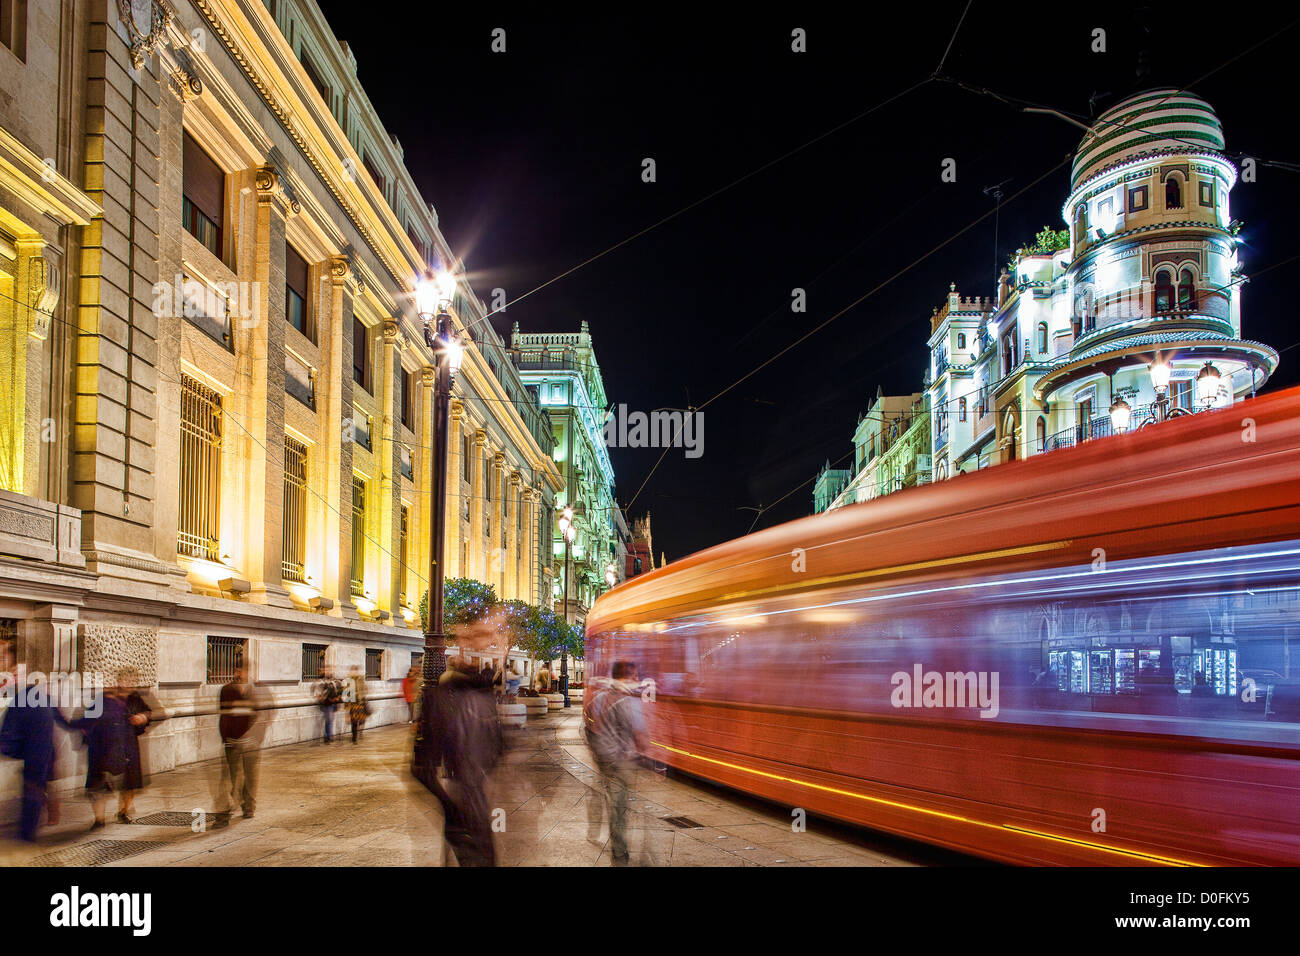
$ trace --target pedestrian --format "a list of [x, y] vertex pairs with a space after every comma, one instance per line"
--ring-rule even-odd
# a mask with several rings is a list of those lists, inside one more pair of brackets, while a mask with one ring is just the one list
[[332, 739], [332, 731], [334, 720], [334, 712], [338, 705], [341, 695], [341, 689], [338, 682], [334, 680], [331, 669], [324, 665], [321, 669], [321, 675], [314, 689], [314, 694], [319, 707], [322, 723], [322, 744], [329, 744]]
[[[12, 699], [0, 727], [0, 755], [23, 761], [21, 805], [19, 819], [20, 838], [28, 842], [36, 842], [42, 808], [47, 809], [50, 825], [56, 825], [59, 819], [59, 802], [47, 789], [53, 777], [55, 760], [54, 727], [56, 722], [66, 726], [47, 685], [33, 680], [12, 679], [3, 685], [3, 694]], [[8, 678], [9, 664], [0, 663], [0, 672]], [[5, 656], [5, 648], [0, 644], [0, 660]]]
[[258, 767], [264, 724], [258, 719], [262, 701], [255, 686], [249, 679], [247, 668], [242, 664], [236, 667], [232, 680], [223, 685], [220, 694], [219, 732], [221, 737], [224, 757], [221, 776], [221, 793], [218, 800], [219, 826], [224, 824], [237, 799], [240, 804], [244, 819], [252, 819], [255, 813]]
[[355, 746], [358, 742], [360, 733], [370, 712], [367, 696], [367, 690], [364, 676], [360, 668], [354, 667], [349, 679], [348, 710], [352, 741]]
[[138, 737], [147, 730], [154, 711], [137, 687], [138, 677], [133, 669], [119, 671], [116, 685], [105, 689], [96, 717], [87, 712], [78, 718], [68, 722], [69, 726], [82, 731], [89, 749], [86, 793], [91, 801], [94, 818], [91, 830], [104, 827], [108, 797], [117, 792], [117, 822], [130, 824], [134, 798], [143, 787], [142, 763]]
[[536, 676], [536, 688], [539, 693], [545, 694], [550, 692], [552, 676], [547, 664], [543, 663]]
[[504, 673], [505, 692], [507, 701], [512, 702], [516, 700], [521, 681], [521, 677], [518, 671], [516, 662], [511, 662]]
[[[417, 744], [417, 760], [423, 767], [417, 774], [441, 802], [445, 820], [444, 833], [447, 846], [453, 851], [460, 866], [495, 866], [489, 807], [485, 791], [486, 777], [500, 759], [504, 744], [490, 688], [483, 685], [481, 676], [465, 658], [452, 661], [434, 689], [425, 688], [421, 718], [421, 734]], [[446, 769], [446, 780], [439, 781], [434, 770], [440, 761]]]
[[422, 675], [418, 666], [413, 663], [402, 681], [402, 691], [404, 699], [408, 707], [408, 723], [415, 723], [417, 715], [417, 701], [419, 694]]
[[622, 661], [614, 663], [611, 684], [593, 699], [589, 715], [588, 740], [602, 778], [609, 814], [610, 843], [612, 862], [617, 866], [627, 865], [630, 859], [626, 836], [626, 818], [628, 798], [633, 782], [637, 757], [648, 748], [636, 663]]

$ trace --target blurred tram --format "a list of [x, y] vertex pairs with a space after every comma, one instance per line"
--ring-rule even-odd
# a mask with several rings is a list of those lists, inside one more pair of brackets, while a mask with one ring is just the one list
[[1300, 389], [1293, 389], [801, 519], [711, 548], [622, 584], [598, 599], [587, 620], [588, 675], [609, 675], [615, 660], [635, 660], [645, 682], [652, 758], [691, 774], [806, 811], [1020, 865], [1300, 865]]

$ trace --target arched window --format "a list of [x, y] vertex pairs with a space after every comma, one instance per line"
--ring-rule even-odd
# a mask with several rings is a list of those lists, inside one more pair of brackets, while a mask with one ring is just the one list
[[1191, 269], [1185, 268], [1181, 271], [1177, 296], [1179, 310], [1187, 311], [1194, 310], [1196, 306], [1195, 279]]
[[1081, 203], [1076, 207], [1074, 216], [1075, 232], [1075, 243], [1083, 242], [1086, 238], [1087, 232], [1087, 203]]
[[1037, 329], [1038, 346], [1037, 347], [1040, 353], [1045, 354], [1048, 350], [1048, 327], [1046, 323], [1039, 323]]
[[1156, 273], [1155, 284], [1155, 312], [1159, 313], [1171, 311], [1175, 302], [1172, 272], [1162, 268]]
[[1037, 446], [1040, 453], [1046, 451], [1046, 425], [1045, 418], [1040, 416], [1037, 420], [1036, 425], [1036, 432]]
[[1016, 420], [1013, 412], [1009, 409], [1004, 418], [1004, 440], [1007, 450], [1007, 461], [1015, 460], [1017, 456], [1017, 435]]
[[966, 337], [964, 333], [959, 333], [957, 337], [957, 349], [966, 349]]
[[967, 400], [964, 396], [959, 399], [959, 421], [964, 422], [967, 420]]
[[1181, 186], [1178, 177], [1174, 175], [1170, 175], [1165, 184], [1165, 209], [1183, 209], [1183, 204]]

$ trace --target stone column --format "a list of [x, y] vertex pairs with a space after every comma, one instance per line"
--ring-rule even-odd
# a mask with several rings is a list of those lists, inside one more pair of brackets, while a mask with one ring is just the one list
[[343, 423], [352, 419], [352, 367], [353, 295], [365, 291], [360, 282], [353, 280], [347, 257], [339, 256], [330, 260], [331, 302], [329, 320], [320, 324], [323, 373], [319, 377], [322, 426], [320, 454], [316, 456], [322, 475], [321, 493], [324, 497], [322, 594], [335, 602], [331, 614], [355, 619], [359, 616], [351, 601], [351, 485], [353, 469], [353, 445], [350, 427], [345, 434]]
[[470, 531], [466, 558], [469, 568], [465, 576], [486, 580], [482, 550], [484, 531], [484, 511], [486, 488], [484, 482], [483, 462], [486, 454], [487, 432], [479, 428], [473, 435], [473, 458], [470, 464]]
[[[433, 474], [433, 403], [436, 380], [436, 367], [428, 366], [420, 370], [420, 387], [417, 413], [419, 442], [416, 477], [417, 490], [413, 516], [412, 539], [414, 546], [416, 593], [408, 596], [409, 603], [418, 608], [420, 599], [427, 589], [430, 565], [432, 508], [435, 500], [434, 494], [440, 492], [445, 483]], [[450, 522], [454, 516], [449, 512], [447, 516], [447, 526], [450, 532]]]
[[78, 670], [76, 631], [79, 611], [77, 607], [53, 604], [37, 606], [32, 617], [19, 623], [18, 659], [26, 664], [29, 672], [37, 671], [48, 675], [70, 673]]
[[[243, 427], [227, 428], [223, 457], [227, 474], [231, 465], [245, 478], [244, 514], [246, 539], [244, 569], [252, 585], [249, 601], [292, 608], [292, 600], [282, 584], [282, 532], [284, 481], [285, 347], [286, 217], [297, 209], [297, 203], [282, 189], [279, 171], [270, 165], [258, 169], [255, 178], [257, 201], [253, 259], [254, 281], [261, 290], [256, 319], [248, 330], [235, 330], [247, 357], [242, 383], [247, 389], [232, 398]], [[228, 457], [240, 447], [246, 450], [242, 460], [231, 463]], [[223, 529], [232, 516], [228, 513], [223, 514]]]
[[468, 422], [462, 401], [452, 398], [449, 413], [449, 426], [450, 430], [446, 474], [440, 477], [433, 493], [445, 495], [446, 517], [446, 535], [444, 552], [441, 557], [444, 562], [444, 577], [466, 576], [467, 570], [460, 564], [460, 549], [463, 536], [463, 469], [464, 465], [463, 434]]
[[379, 571], [376, 599], [378, 608], [388, 610], [395, 620], [400, 620], [400, 607], [398, 599], [401, 589], [398, 579], [400, 538], [400, 483], [394, 478], [400, 469], [399, 450], [395, 432], [397, 415], [396, 410], [399, 399], [397, 377], [400, 367], [399, 320], [391, 319], [383, 322], [382, 370], [383, 380], [378, 390], [380, 418], [380, 438], [376, 452], [379, 469], [379, 513], [378, 517]]
[[152, 311], [152, 288], [158, 280], [159, 230], [160, 87], [157, 60], [141, 49], [140, 69], [133, 66], [131, 52], [120, 36], [116, 5], [97, 0], [86, 5], [85, 42], [85, 191], [104, 210], [83, 230], [83, 242], [80, 269], [73, 407], [72, 504], [83, 511], [83, 546], [92, 572], [137, 581], [150, 572], [124, 565], [124, 553], [149, 563], [150, 571], [166, 570], [152, 560], [155, 492], [154, 457], [157, 440], [157, 320]]
[[492, 493], [492, 500], [487, 504], [491, 508], [492, 518], [490, 526], [490, 534], [485, 542], [486, 552], [489, 557], [487, 570], [489, 582], [496, 588], [498, 595], [505, 595], [505, 569], [507, 562], [507, 553], [502, 543], [505, 521], [503, 517], [506, 492], [505, 471], [504, 467], [505, 457], [502, 451], [497, 451], [492, 454], [490, 474]]
[[517, 471], [512, 471], [509, 475], [507, 490], [506, 534], [507, 540], [505, 558], [504, 596], [519, 598], [519, 538], [517, 526], [520, 519], [518, 511], [518, 500], [521, 484], [521, 474]]

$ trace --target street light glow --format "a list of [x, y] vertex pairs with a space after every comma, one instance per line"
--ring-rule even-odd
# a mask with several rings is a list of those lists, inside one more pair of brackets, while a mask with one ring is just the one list
[[1171, 370], [1168, 364], [1161, 360], [1156, 360], [1149, 368], [1150, 375], [1153, 387], [1157, 395], [1163, 395], [1167, 389], [1169, 384], [1171, 374]]
[[1217, 400], [1221, 377], [1220, 372], [1211, 362], [1207, 361], [1198, 374], [1196, 381], [1197, 396], [1200, 403], [1208, 406], [1213, 404]]
[[1122, 397], [1117, 397], [1113, 402], [1110, 408], [1110, 414], [1114, 428], [1118, 432], [1126, 431], [1130, 425], [1132, 409]]

